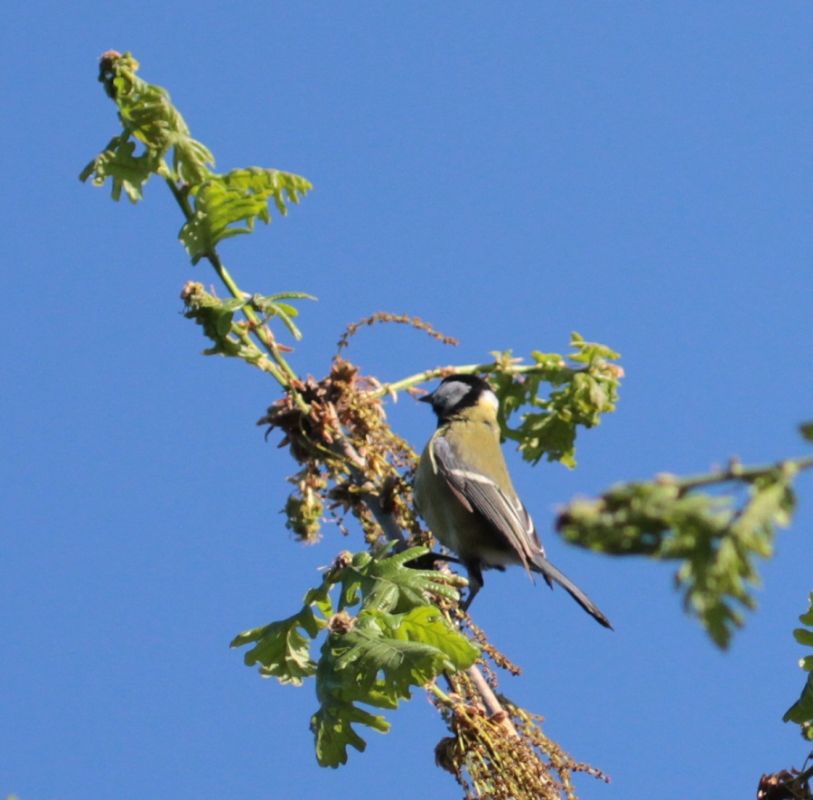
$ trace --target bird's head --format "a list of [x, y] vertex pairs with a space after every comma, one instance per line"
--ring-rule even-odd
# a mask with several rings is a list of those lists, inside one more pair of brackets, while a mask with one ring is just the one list
[[475, 375], [455, 374], [445, 378], [433, 392], [420, 398], [421, 401], [430, 403], [438, 418], [438, 422], [442, 423], [468, 409], [475, 409], [483, 413], [490, 418], [496, 418], [496, 413], [499, 405], [497, 397], [490, 385], [483, 379]]

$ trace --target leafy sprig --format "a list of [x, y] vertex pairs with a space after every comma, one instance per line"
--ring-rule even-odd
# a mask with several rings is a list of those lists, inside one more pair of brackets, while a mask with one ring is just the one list
[[375, 392], [376, 396], [393, 395], [402, 390], [413, 391], [419, 384], [455, 373], [485, 375], [493, 386], [500, 402], [499, 420], [503, 438], [515, 441], [524, 459], [535, 464], [544, 456], [548, 461], [557, 461], [571, 468], [575, 466], [575, 445], [579, 427], [588, 429], [598, 426], [603, 415], [613, 411], [618, 401], [618, 389], [625, 372], [618, 362], [619, 354], [605, 345], [587, 341], [575, 331], [570, 340], [572, 351], [567, 355], [534, 351], [532, 357], [533, 363], [527, 364], [510, 351], [492, 353], [494, 361], [482, 363], [439, 367], [383, 384]]
[[[118, 200], [123, 189], [133, 203], [142, 199], [144, 185], [153, 174], [191, 185], [198, 185], [212, 174], [208, 166], [214, 166], [214, 157], [207, 147], [191, 137], [189, 129], [181, 114], [174, 106], [167, 91], [159, 86], [147, 83], [136, 75], [140, 63], [131, 54], [109, 51], [101, 57], [99, 77], [107, 93], [116, 103], [123, 130], [113, 138], [104, 150], [86, 166], [80, 175], [82, 182], [92, 177], [94, 185], [100, 186], [111, 179], [113, 200]], [[165, 161], [171, 150], [172, 166]], [[137, 148], [141, 149], [140, 155], [135, 154]]]
[[[348, 746], [363, 751], [366, 743], [352, 726], [360, 723], [384, 733], [390, 728], [387, 719], [358, 705], [394, 710], [401, 700], [410, 698], [412, 688], [425, 686], [439, 675], [470, 667], [479, 654], [478, 648], [452, 626], [433, 601], [457, 602], [460, 578], [432, 570], [411, 569], [406, 565], [429, 551], [418, 546], [392, 556], [386, 552], [375, 555], [366, 552], [341, 554], [319, 587], [308, 592], [302, 609], [292, 617], [241, 633], [232, 642], [233, 648], [253, 644], [243, 657], [247, 666], [259, 665], [261, 674], [274, 677], [284, 684], [300, 685], [305, 678], [316, 677], [316, 695], [321, 705], [311, 719], [319, 764], [334, 767], [346, 762]], [[327, 632], [318, 661], [312, 657], [311, 644], [323, 631]], [[330, 594], [335, 587], [335, 606]]]
[[[205, 290], [202, 284], [189, 281], [182, 290], [181, 297], [186, 307], [185, 316], [201, 325], [206, 336], [213, 342], [213, 346], [204, 351], [206, 355], [222, 355], [238, 357], [250, 363], [270, 370], [265, 354], [253, 341], [249, 335], [255, 325], [265, 326], [274, 318], [279, 318], [296, 340], [301, 339], [302, 333], [293, 321], [300, 311], [287, 300], [316, 299], [304, 292], [285, 292], [267, 296], [257, 294], [240, 298], [221, 299]], [[248, 309], [261, 315], [254, 323], [248, 323], [244, 320], [235, 320], [235, 313]]]
[[[223, 263], [216, 247], [224, 239], [251, 232], [256, 221], [271, 222], [270, 203], [283, 217], [313, 187], [304, 177], [272, 169], [250, 167], [219, 174], [213, 172], [214, 156], [206, 146], [192, 138], [186, 122], [162, 87], [146, 82], [137, 75], [139, 63], [130, 53], [107, 52], [101, 57], [99, 77], [108, 95], [116, 103], [122, 130], [80, 173], [80, 179], [100, 186], [111, 180], [113, 200], [118, 200], [123, 190], [133, 203], [143, 198], [143, 186], [153, 174], [164, 178], [186, 219], [179, 235], [193, 262], [208, 260], [233, 299], [223, 301], [203, 291], [201, 284], [188, 284], [182, 296], [187, 305], [187, 316], [198, 322], [215, 345], [204, 352], [238, 357], [270, 373], [287, 390], [297, 375], [289, 365], [267, 323], [277, 317], [296, 340], [302, 336], [293, 320], [298, 310], [285, 300], [315, 298], [301, 291], [264, 296], [243, 293]], [[233, 317], [239, 310], [246, 319], [241, 325]]]
[[[713, 641], [722, 649], [728, 646], [734, 630], [744, 623], [743, 611], [756, 607], [753, 589], [761, 583], [755, 561], [771, 557], [777, 528], [788, 526], [795, 506], [793, 482], [799, 470], [813, 466], [813, 458], [798, 458], [767, 466], [745, 467], [734, 461], [726, 469], [684, 479], [664, 474], [650, 482], [636, 482], [616, 485], [596, 499], [574, 499], [560, 514], [556, 526], [568, 541], [592, 550], [613, 555], [645, 555], [655, 559], [681, 562], [675, 575], [676, 586], [682, 591], [685, 609], [698, 618]], [[724, 494], [712, 494], [700, 490], [713, 487]]]
[[[605, 345], [586, 341], [575, 331], [571, 336], [572, 352], [566, 357], [553, 353], [532, 352], [534, 367], [520, 376], [504, 366], [510, 366], [510, 352], [497, 359], [498, 367], [491, 376], [500, 400], [500, 422], [504, 436], [518, 443], [518, 449], [525, 460], [536, 463], [544, 456], [548, 461], [558, 461], [571, 468], [575, 467], [575, 444], [578, 427], [591, 428], [598, 425], [603, 414], [613, 411], [618, 399], [618, 388], [623, 371], [617, 363], [619, 354]], [[520, 423], [512, 427], [510, 418], [519, 413]], [[544, 383], [553, 389], [547, 394], [541, 391]], [[524, 411], [527, 406], [534, 410]]]
[[[786, 712], [783, 717], [784, 722], [793, 722], [799, 725], [803, 737], [808, 740], [813, 740], [813, 655], [809, 655], [802, 658], [799, 663], [801, 668], [808, 673], [805, 684], [799, 698]], [[813, 592], [809, 597], [809, 609], [798, 618], [805, 627], [796, 628], [793, 633], [797, 642], [808, 647], [813, 647]]]

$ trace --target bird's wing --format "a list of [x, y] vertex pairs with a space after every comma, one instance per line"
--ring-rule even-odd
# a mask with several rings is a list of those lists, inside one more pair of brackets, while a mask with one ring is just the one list
[[453, 447], [442, 437], [438, 437], [433, 441], [432, 456], [438, 472], [446, 482], [453, 494], [468, 511], [479, 514], [488, 522], [495, 533], [503, 539], [506, 545], [515, 551], [526, 570], [540, 573], [548, 585], [552, 586], [554, 581], [560, 585], [592, 616], [603, 626], [613, 628], [608, 619], [594, 603], [568, 578], [547, 560], [539, 542], [532, 519], [519, 498], [512, 492], [510, 496], [491, 478], [470, 468], [458, 458]]
[[453, 447], [442, 437], [437, 437], [433, 444], [433, 455], [438, 471], [461, 504], [468, 510], [481, 514], [492, 528], [517, 555], [526, 569], [530, 572], [534, 556], [540, 549], [533, 522], [527, 510], [518, 497], [506, 494], [494, 480], [483, 474], [472, 470], [459, 459]]

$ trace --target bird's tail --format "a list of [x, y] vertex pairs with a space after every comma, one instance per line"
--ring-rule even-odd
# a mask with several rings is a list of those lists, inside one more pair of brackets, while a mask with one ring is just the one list
[[572, 581], [541, 554], [536, 554], [533, 559], [532, 566], [533, 570], [540, 573], [548, 584], [552, 586], [552, 581], [556, 582], [570, 594], [578, 604], [600, 624], [605, 627], [612, 629], [612, 625], [608, 619], [586, 594], [575, 585]]

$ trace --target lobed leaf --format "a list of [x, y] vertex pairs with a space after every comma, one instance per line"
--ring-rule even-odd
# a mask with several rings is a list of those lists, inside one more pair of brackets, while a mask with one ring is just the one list
[[160, 166], [160, 160], [153, 151], [148, 149], [135, 156], [136, 144], [127, 133], [112, 138], [106, 148], [82, 170], [79, 177], [83, 182], [92, 176], [92, 183], [96, 186], [102, 186], [108, 178], [112, 184], [112, 198], [117, 202], [120, 198], [123, 189], [132, 203], [138, 202], [143, 196], [143, 186], [152, 174], [156, 173]]
[[323, 582], [322, 586], [311, 590], [306, 594], [303, 607], [298, 613], [286, 619], [245, 631], [234, 638], [230, 644], [232, 648], [255, 644], [244, 656], [244, 661], [247, 666], [259, 665], [261, 675], [277, 678], [281, 684], [301, 685], [303, 679], [315, 675], [317, 666], [310, 654], [310, 640], [315, 638], [328, 625], [325, 616], [332, 612], [332, 605], [328, 596], [329, 582]]
[[[80, 175], [82, 182], [92, 177], [94, 185], [101, 185], [111, 179], [113, 199], [118, 200], [123, 190], [134, 203], [141, 199], [144, 185], [151, 175], [159, 175], [172, 181], [179, 195], [191, 200], [191, 216], [181, 229], [180, 238], [195, 263], [211, 252], [222, 239], [252, 231], [257, 219], [270, 223], [269, 203], [273, 203], [279, 214], [285, 216], [291, 204], [296, 204], [313, 187], [306, 179], [290, 173], [256, 167], [234, 170], [223, 175], [213, 174], [214, 156], [204, 144], [192, 138], [185, 120], [172, 103], [167, 90], [138, 78], [139, 63], [129, 53], [121, 54], [111, 51], [102, 57], [99, 79], [117, 106], [123, 133], [114, 137], [103, 151], [84, 168]], [[283, 308], [282, 321], [297, 338], [300, 334], [291, 321], [292, 313]]]
[[246, 304], [246, 300], [236, 299], [223, 300], [205, 291], [201, 283], [189, 282], [185, 286], [181, 296], [186, 306], [185, 317], [193, 320], [202, 327], [205, 335], [213, 342], [213, 346], [204, 351], [206, 355], [220, 355], [243, 358], [250, 362], [255, 361], [263, 355], [259, 350], [248, 348], [242, 340], [234, 322], [234, 314]]
[[298, 630], [304, 627], [299, 614], [282, 621], [275, 622], [257, 629], [250, 630], [238, 635], [230, 645], [235, 648], [255, 641], [256, 645], [244, 654], [244, 661], [247, 666], [260, 665], [261, 674], [275, 677], [283, 684], [289, 683], [300, 686], [303, 678], [315, 675], [316, 665], [310, 656], [310, 640]]
[[434, 570], [409, 569], [408, 563], [430, 551], [424, 547], [414, 547], [387, 557], [374, 558], [367, 553], [358, 553], [343, 575], [340, 608], [344, 608], [353, 605], [361, 599], [367, 608], [374, 608], [384, 611], [398, 611], [426, 604], [437, 596], [453, 602], [459, 601], [459, 593], [455, 587], [458, 580], [455, 576]]
[[314, 735], [317, 760], [321, 766], [337, 767], [347, 762], [347, 747], [352, 746], [361, 753], [366, 749], [366, 743], [352, 728], [352, 723], [360, 723], [386, 734], [391, 724], [382, 716], [372, 714], [349, 703], [336, 703], [322, 707], [311, 717], [310, 728]]
[[225, 238], [252, 232], [256, 219], [269, 224], [271, 217], [268, 202], [273, 202], [280, 215], [286, 215], [290, 204], [296, 204], [313, 187], [305, 178], [289, 173], [271, 169], [253, 167], [234, 170], [223, 175], [211, 175], [192, 191], [193, 215], [181, 229], [180, 238], [189, 253], [193, 263], [197, 263], [202, 257], [211, 253], [216, 245]]

